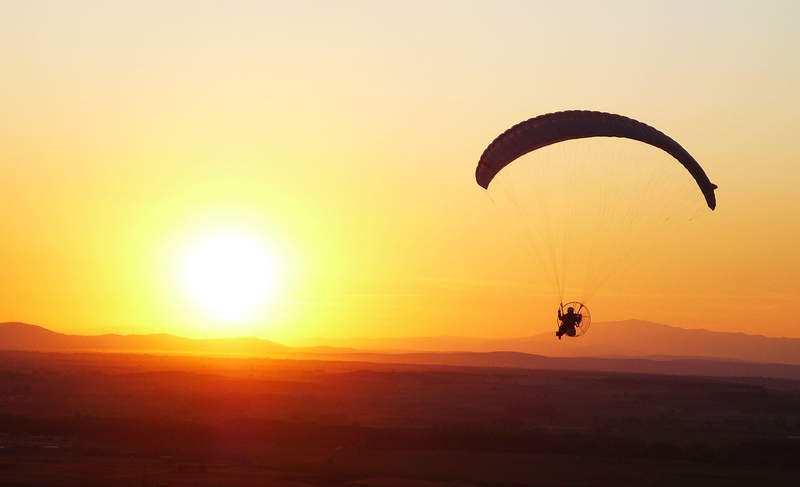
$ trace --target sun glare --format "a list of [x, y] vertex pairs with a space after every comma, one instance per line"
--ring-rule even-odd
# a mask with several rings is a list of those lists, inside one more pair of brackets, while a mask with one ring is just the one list
[[195, 242], [187, 251], [183, 264], [183, 276], [187, 292], [195, 303], [215, 318], [230, 321], [248, 320], [267, 302], [275, 290], [277, 273], [275, 260], [268, 247], [256, 238], [237, 234], [218, 234], [203, 238]]

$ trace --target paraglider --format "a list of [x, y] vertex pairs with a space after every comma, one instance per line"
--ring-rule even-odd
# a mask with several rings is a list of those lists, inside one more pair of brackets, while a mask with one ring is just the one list
[[557, 312], [558, 324], [558, 331], [555, 333], [559, 340], [565, 335], [571, 337], [575, 337], [580, 336], [586, 333], [591, 323], [591, 316], [588, 309], [583, 303], [577, 302], [570, 302], [565, 304], [561, 304]]
[[[653, 127], [622, 115], [593, 111], [572, 110], [541, 115], [515, 125], [504, 132], [492, 141], [482, 154], [475, 171], [476, 183], [487, 190], [490, 184], [505, 167], [524, 155], [550, 145], [570, 140], [600, 137], [612, 137], [636, 140], [657, 148], [669, 154], [689, 172], [703, 196], [708, 209], [714, 210], [717, 204], [715, 193], [717, 186], [711, 182], [705, 172], [692, 155], [673, 139]], [[560, 340], [562, 336], [577, 337], [585, 334], [591, 321], [584, 299], [560, 305], [557, 314], [559, 328], [556, 334]], [[562, 253], [556, 257], [558, 245], [568, 245], [575, 240], [574, 235], [560, 239], [550, 238], [548, 251], [552, 254], [552, 267], [556, 268], [565, 258]], [[560, 226], [577, 229], [578, 225], [565, 225], [558, 221], [541, 225], [548, 230]], [[563, 302], [563, 283], [558, 281], [558, 291]], [[530, 188], [531, 193], [541, 188]], [[541, 222], [525, 222], [534, 225]]]

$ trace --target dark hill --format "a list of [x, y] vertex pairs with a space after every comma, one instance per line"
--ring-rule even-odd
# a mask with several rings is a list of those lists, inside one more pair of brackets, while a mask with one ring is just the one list
[[0, 323], [0, 349], [13, 350], [28, 350], [50, 352], [81, 351], [96, 351], [129, 352], [135, 351], [190, 353], [236, 354], [261, 355], [279, 353], [287, 351], [288, 347], [266, 340], [252, 337], [219, 339], [193, 339], [164, 334], [128, 335], [109, 334], [88, 336], [61, 334], [39, 326], [15, 322], [10, 323]]
[[689, 357], [742, 360], [756, 362], [800, 364], [800, 339], [681, 328], [639, 320], [628, 320], [619, 322], [594, 323], [591, 332], [579, 339], [556, 340], [551, 332], [521, 338], [487, 339], [451, 336], [361, 340], [349, 345], [368, 350], [400, 352], [455, 352], [465, 351], [478, 352], [511, 351], [555, 357]]

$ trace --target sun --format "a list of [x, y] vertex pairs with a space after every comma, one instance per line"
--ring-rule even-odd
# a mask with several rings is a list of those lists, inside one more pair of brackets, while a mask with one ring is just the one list
[[268, 246], [259, 239], [252, 236], [232, 233], [222, 233], [201, 237], [188, 247], [183, 260], [183, 278], [186, 292], [194, 303], [214, 318], [229, 321], [242, 321], [250, 319], [265, 305], [274, 294], [277, 283], [277, 262]]

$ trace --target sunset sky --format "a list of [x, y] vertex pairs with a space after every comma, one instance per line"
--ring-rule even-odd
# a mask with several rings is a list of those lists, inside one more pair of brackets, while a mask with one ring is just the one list
[[[474, 168], [485, 146], [508, 126], [539, 114], [566, 109], [592, 109], [627, 115], [659, 128], [688, 148], [719, 187], [717, 211], [705, 210], [698, 190], [691, 225], [643, 226], [642, 241], [660, 242], [656, 251], [640, 254], [591, 298], [595, 321], [639, 318], [683, 327], [800, 337], [800, 254], [800, 144], [800, 39], [798, 2], [210, 2], [44, 2], [5, 2], [0, 8], [0, 203], [1, 321], [23, 321], [70, 333], [170, 333], [195, 337], [254, 335], [290, 344], [329, 338], [442, 335], [498, 337], [523, 336], [552, 330], [557, 299], [547, 275], [498, 219], [494, 199], [474, 182]], [[670, 157], [633, 141], [617, 141], [623, 165], [635, 159], [657, 165]], [[593, 164], [615, 164], [607, 141], [572, 151]], [[600, 260], [614, 263], [627, 250], [611, 245]], [[690, 183], [689, 175], [674, 171], [663, 176]], [[206, 269], [219, 254], [225, 257], [223, 268]], [[614, 237], [612, 225], [601, 238]]]

